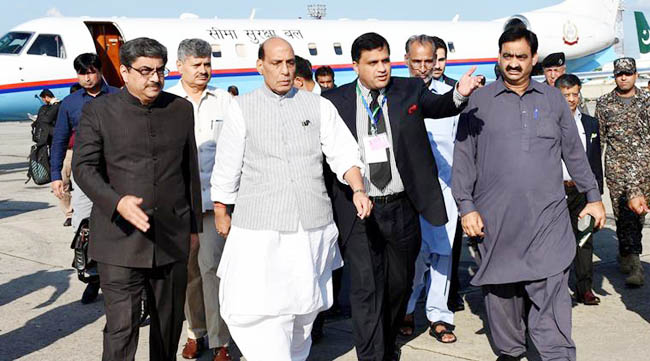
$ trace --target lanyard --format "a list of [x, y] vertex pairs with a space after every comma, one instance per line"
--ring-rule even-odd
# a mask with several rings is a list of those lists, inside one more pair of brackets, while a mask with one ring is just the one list
[[371, 120], [371, 131], [372, 135], [377, 135], [377, 123], [378, 121], [376, 116], [378, 112], [382, 109], [388, 99], [385, 95], [383, 98], [380, 106], [373, 111], [372, 112], [365, 98], [362, 94], [358, 82], [356, 88], [358, 94], [361, 98], [363, 104]]

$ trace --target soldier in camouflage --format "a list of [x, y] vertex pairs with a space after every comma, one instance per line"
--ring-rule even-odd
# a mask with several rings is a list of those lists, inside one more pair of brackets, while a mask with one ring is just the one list
[[[650, 164], [650, 93], [635, 86], [638, 75], [634, 58], [619, 58], [614, 63], [614, 74], [617, 88], [599, 98], [596, 108], [596, 116], [599, 122], [601, 138], [601, 148], [605, 150], [605, 175], [610, 193], [616, 224], [616, 231], [619, 242], [619, 255], [618, 259], [621, 271], [627, 274], [626, 282], [627, 286], [642, 286], [644, 281], [643, 269], [639, 257], [642, 251], [641, 241], [644, 217], [632, 211], [628, 201], [643, 195], [648, 196], [649, 178], [648, 171]], [[643, 205], [638, 207], [635, 202], [635, 207], [643, 211]]]

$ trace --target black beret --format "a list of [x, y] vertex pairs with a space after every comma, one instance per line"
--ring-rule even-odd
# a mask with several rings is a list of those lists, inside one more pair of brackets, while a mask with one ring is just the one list
[[560, 66], [565, 65], [565, 55], [562, 51], [557, 53], [553, 53], [546, 56], [542, 62], [542, 67], [544, 68]]

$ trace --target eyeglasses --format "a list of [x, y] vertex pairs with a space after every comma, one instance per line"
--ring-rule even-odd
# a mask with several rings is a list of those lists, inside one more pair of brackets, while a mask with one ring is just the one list
[[155, 69], [148, 67], [145, 66], [138, 69], [131, 67], [127, 68], [132, 69], [137, 72], [144, 77], [148, 77], [146, 78], [152, 77], [155, 72], [160, 77], [164, 77], [168, 76], [170, 71], [166, 67], [162, 67]]

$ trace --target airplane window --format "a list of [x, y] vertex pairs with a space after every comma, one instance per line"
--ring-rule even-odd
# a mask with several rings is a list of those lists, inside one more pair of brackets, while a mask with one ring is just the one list
[[0, 54], [19, 54], [32, 35], [31, 33], [21, 32], [9, 32], [3, 36], [0, 40]]
[[337, 42], [336, 42], [332, 45], [334, 45], [334, 50], [336, 55], [342, 55], [342, 48], [341, 43]]
[[222, 57], [221, 48], [219, 44], [213, 44], [211, 45], [212, 51], [212, 56], [215, 57]]
[[309, 43], [308, 46], [310, 55], [315, 56], [317, 55], [317, 48], [315, 43]]
[[448, 42], [448, 48], [449, 52], [454, 53], [455, 51], [455, 47], [453, 42]]
[[245, 44], [239, 43], [235, 45], [235, 49], [238, 56], [241, 57], [246, 57], [246, 49]]
[[65, 50], [63, 43], [59, 35], [41, 34], [36, 39], [26, 54], [35, 55], [44, 55], [53, 57], [64, 58], [66, 57]]

